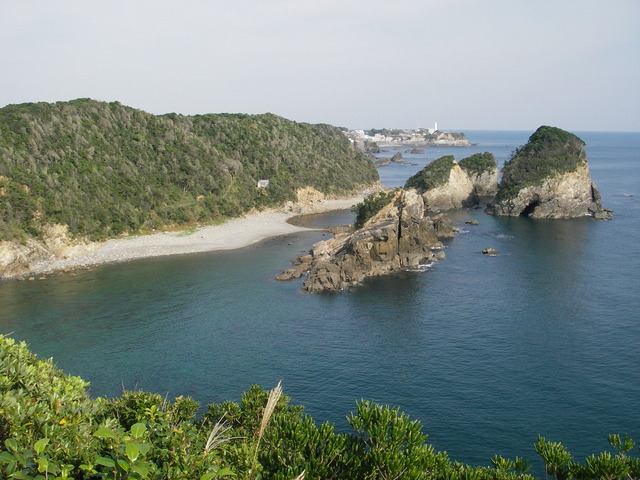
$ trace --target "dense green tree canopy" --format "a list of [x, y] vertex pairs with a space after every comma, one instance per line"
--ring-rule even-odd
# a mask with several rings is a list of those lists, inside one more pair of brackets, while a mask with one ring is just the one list
[[496, 201], [512, 198], [524, 187], [541, 185], [545, 179], [561, 174], [574, 171], [581, 165], [586, 163], [585, 143], [578, 137], [557, 127], [541, 126], [530, 137], [528, 143], [517, 149], [513, 153], [510, 160], [506, 162], [502, 170], [502, 177], [497, 196]]
[[463, 159], [459, 162], [459, 166], [469, 174], [479, 175], [485, 172], [493, 172], [497, 171], [497, 163], [493, 154], [489, 152], [485, 152], [483, 153], [477, 153]]
[[421, 192], [444, 185], [448, 181], [451, 170], [455, 164], [455, 159], [452, 155], [448, 155], [439, 158], [429, 163], [420, 171], [408, 179], [405, 184], [404, 188], [414, 188]]
[[[298, 123], [273, 115], [214, 114], [190, 116], [171, 114], [157, 116], [119, 104], [79, 99], [68, 102], [11, 105], [0, 109], [0, 240], [39, 235], [43, 222], [67, 224], [72, 234], [101, 238], [142, 230], [238, 215], [254, 208], [277, 205], [294, 198], [297, 188], [311, 186], [326, 194], [340, 194], [379, 180], [371, 161], [352, 149], [348, 140], [339, 129], [328, 125], [313, 125]], [[269, 179], [268, 188], [259, 189], [256, 182]]]

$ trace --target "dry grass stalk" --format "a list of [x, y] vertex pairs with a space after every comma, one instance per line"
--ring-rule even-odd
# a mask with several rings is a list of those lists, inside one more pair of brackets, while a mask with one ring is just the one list
[[271, 390], [265, 407], [263, 413], [260, 428], [258, 432], [258, 436], [255, 447], [253, 463], [255, 468], [257, 461], [259, 445], [271, 417], [282, 394], [281, 380], [279, 381], [276, 387]]
[[303, 470], [300, 475], [299, 475], [292, 480], [304, 480], [305, 476], [305, 470]]
[[282, 394], [281, 380], [276, 387], [271, 390], [264, 410], [260, 427], [258, 434], [258, 443], [262, 437], [271, 417], [280, 398]]
[[224, 418], [224, 414], [213, 427], [204, 448], [204, 452], [208, 453], [212, 450], [218, 448], [222, 444], [231, 440], [239, 437], [231, 437], [223, 435], [232, 427], [225, 424], [223, 420]]

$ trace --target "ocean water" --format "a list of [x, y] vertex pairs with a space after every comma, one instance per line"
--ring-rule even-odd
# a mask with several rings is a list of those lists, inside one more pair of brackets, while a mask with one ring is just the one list
[[[354, 291], [319, 295], [302, 294], [300, 281], [278, 282], [273, 279], [296, 257], [324, 236], [316, 231], [273, 238], [240, 250], [136, 261], [32, 282], [0, 282], [0, 332], [28, 342], [32, 350], [42, 357], [53, 357], [60, 369], [91, 382], [90, 394], [116, 396], [124, 389], [139, 388], [173, 396], [190, 395], [202, 403], [235, 400], [253, 383], [270, 388], [282, 379], [285, 392], [319, 422], [332, 421], [340, 431], [347, 430], [345, 418], [360, 397], [395, 406], [421, 422], [430, 442], [456, 460], [485, 466], [492, 455], [523, 456], [537, 462], [533, 448], [538, 434], [565, 444], [578, 458], [605, 448], [608, 433], [626, 433], [640, 439], [640, 133], [577, 133], [586, 142], [591, 174], [615, 219], [609, 222], [586, 218], [551, 221], [486, 216], [481, 209], [464, 209], [449, 213], [460, 232], [446, 247], [447, 258], [423, 272], [406, 272], [371, 280]], [[428, 149], [424, 155], [403, 155], [415, 165], [395, 165], [379, 169], [382, 181], [389, 186], [399, 186], [426, 163], [444, 154], [453, 154], [458, 160], [477, 151], [492, 151], [501, 164], [532, 132], [486, 132], [465, 132], [473, 147]], [[299, 219], [311, 226], [338, 225], [354, 221], [350, 211]], [[499, 250], [500, 257], [485, 257], [480, 253], [487, 246]], [[477, 219], [478, 226], [464, 224]]]

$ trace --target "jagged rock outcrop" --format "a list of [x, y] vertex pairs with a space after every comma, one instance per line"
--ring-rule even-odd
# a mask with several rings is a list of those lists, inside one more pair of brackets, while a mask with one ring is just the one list
[[401, 152], [398, 152], [392, 156], [390, 160], [390, 162], [395, 163], [403, 163], [404, 161], [403, 157]]
[[459, 162], [460, 167], [465, 171], [474, 186], [474, 194], [478, 201], [481, 197], [493, 197], [497, 194], [499, 175], [497, 163], [493, 154], [488, 151], [483, 153], [477, 153], [463, 159]]
[[427, 209], [431, 211], [446, 210], [472, 206], [478, 204], [483, 197], [492, 197], [497, 192], [498, 178], [498, 169], [494, 156], [490, 153], [486, 152], [482, 154], [476, 154], [461, 160], [458, 165], [453, 156], [443, 156], [425, 166], [420, 172], [409, 178], [405, 184], [405, 188], [415, 188], [422, 193]]
[[400, 190], [395, 196], [391, 203], [366, 222], [364, 227], [352, 234], [347, 234], [319, 242], [313, 246], [310, 253], [298, 258], [294, 263], [294, 267], [288, 270], [278, 277], [279, 281], [297, 277], [309, 272], [303, 284], [303, 289], [308, 292], [335, 291], [358, 285], [367, 277], [383, 275], [396, 271], [417, 268], [444, 256], [442, 252], [434, 254], [433, 249], [442, 248], [441, 239], [452, 238], [454, 229], [449, 221], [442, 214], [433, 218], [425, 216], [424, 202], [419, 194], [414, 190]]
[[506, 163], [502, 171], [502, 178], [496, 198], [487, 208], [486, 213], [501, 216], [525, 216], [533, 218], [572, 218], [590, 215], [597, 219], [611, 219], [611, 210], [602, 207], [600, 194], [590, 176], [586, 155], [584, 142], [575, 135], [554, 127], [542, 126], [530, 138], [528, 143], [516, 151], [510, 161]]
[[69, 238], [67, 225], [48, 225], [44, 228], [42, 241], [30, 238], [22, 244], [6, 241], [0, 242], [0, 279], [18, 277], [30, 274], [37, 265], [59, 259], [65, 258], [94, 250], [98, 244], [81, 240], [74, 240]]
[[461, 168], [458, 164], [454, 164], [451, 168], [447, 182], [443, 185], [426, 190], [422, 195], [428, 209], [432, 211], [446, 210], [460, 208], [474, 205], [477, 202], [474, 194], [474, 185], [470, 178]]

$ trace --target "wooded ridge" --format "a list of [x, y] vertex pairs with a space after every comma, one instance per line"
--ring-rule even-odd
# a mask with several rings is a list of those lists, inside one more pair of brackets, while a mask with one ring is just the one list
[[[295, 198], [297, 188], [310, 186], [328, 195], [345, 193], [378, 180], [377, 172], [371, 161], [355, 151], [339, 129], [329, 125], [313, 125], [294, 122], [275, 115], [217, 114], [185, 116], [179, 114], [153, 115], [115, 102], [107, 103], [86, 98], [65, 102], [10, 105], [0, 109], [0, 240], [21, 241], [29, 237], [41, 237], [44, 224], [68, 224], [70, 234], [95, 240], [132, 233], [241, 215], [249, 210], [279, 205]], [[260, 180], [269, 180], [266, 188], [257, 187]]]

